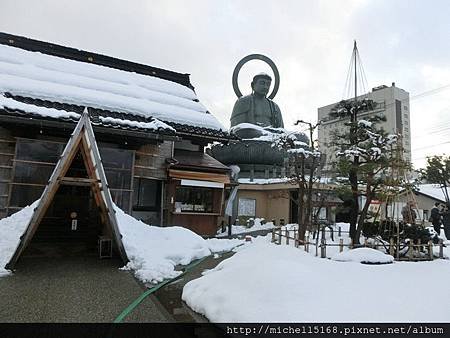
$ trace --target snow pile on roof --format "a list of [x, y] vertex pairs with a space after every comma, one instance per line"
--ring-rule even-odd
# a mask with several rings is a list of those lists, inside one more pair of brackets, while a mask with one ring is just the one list
[[193, 261], [217, 252], [229, 251], [243, 242], [237, 239], [227, 240], [205, 240], [200, 236], [185, 228], [175, 226], [173, 227], [162, 227], [150, 226], [126, 214], [120, 209], [116, 207], [116, 215], [126, 253], [130, 261], [124, 268], [128, 270], [134, 270], [135, 276], [143, 282], [160, 282], [165, 279], [177, 277], [182, 271], [176, 271], [176, 265], [186, 265]]
[[354, 262], [374, 264], [385, 264], [394, 262], [394, 257], [390, 255], [385, 254], [381, 251], [370, 248], [357, 248], [348, 251], [337, 254], [332, 257], [333, 260], [343, 262]]
[[[418, 187], [419, 192], [443, 202], [445, 202], [445, 197], [442, 189], [441, 189], [439, 184], [420, 184]], [[450, 193], [450, 189], [448, 189], [449, 191], [449, 195]]]
[[46, 117], [61, 118], [66, 118], [79, 119], [81, 115], [77, 113], [63, 110], [53, 109], [55, 108], [40, 107], [33, 105], [19, 102], [11, 98], [8, 98], [1, 94], [0, 95], [0, 108], [8, 108], [12, 110], [20, 110], [39, 115]]
[[[199, 102], [195, 93], [192, 89], [174, 82], [154, 77], [92, 64], [71, 60], [3, 45], [0, 45], [0, 93], [10, 92], [12, 94], [63, 103], [73, 104], [152, 117], [165, 121], [219, 130], [225, 129], [214, 116], [207, 112], [206, 108]], [[26, 105], [21, 108], [28, 112], [32, 105]], [[46, 114], [50, 111], [39, 109], [37, 113]]]
[[135, 127], [137, 128], [154, 130], [163, 129], [170, 130], [174, 132], [176, 132], [176, 130], [170, 126], [163, 122], [156, 119], [150, 122], [144, 122], [132, 121], [125, 119], [118, 119], [116, 118], [99, 116], [99, 118], [102, 122], [104, 124], [119, 124], [125, 126]]
[[39, 199], [29, 206], [28, 206], [8, 217], [0, 220], [0, 277], [9, 273], [9, 271], [4, 268], [11, 258], [20, 242], [20, 238], [24, 233], [29, 223]]
[[[280, 246], [269, 243], [266, 238], [259, 237], [239, 248], [235, 255], [223, 261], [215, 268], [206, 272], [203, 276], [186, 284], [183, 291], [182, 299], [195, 311], [205, 315], [211, 322], [450, 322], [448, 303], [429, 296], [415, 297], [411, 304], [411, 295], [417, 294], [418, 285], [430, 285], [430, 281], [437, 282], [450, 280], [450, 260], [437, 260], [418, 263], [400, 262], [380, 265], [346, 264], [326, 259], [317, 258], [299, 249], [288, 246]], [[438, 299], [450, 299], [450, 288], [445, 287], [439, 289]], [[382, 289], [382, 300], [376, 293]], [[374, 294], [367, 290], [379, 290]]]
[[[250, 219], [254, 221], [254, 225], [250, 227], [238, 225], [232, 225], [232, 235], [243, 234], [256, 231], [272, 229], [276, 226], [271, 222], [264, 222], [264, 218], [256, 218], [253, 220], [252, 218]], [[217, 235], [217, 237], [223, 237], [228, 236], [228, 227], [226, 227], [225, 232], [221, 232], [220, 228]]]

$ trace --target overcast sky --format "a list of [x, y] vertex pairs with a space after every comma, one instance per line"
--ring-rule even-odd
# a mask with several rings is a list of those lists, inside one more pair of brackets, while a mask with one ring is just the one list
[[[236, 97], [232, 89], [231, 78], [234, 67], [241, 58], [251, 53], [260, 53], [268, 56], [277, 64], [281, 78], [280, 89], [275, 99], [282, 111], [286, 127], [290, 128], [297, 119], [317, 121], [317, 108], [342, 99], [354, 39], [356, 38], [367, 79], [368, 89], [383, 84], [389, 85], [393, 82], [411, 94], [412, 157], [416, 167], [424, 166], [426, 155], [450, 153], [450, 1], [446, 0], [303, 0], [254, 1], [208, 0], [145, 0], [122, 1], [108, 0], [42, 0], [38, 1], [0, 0], [0, 31], [52, 42], [172, 70], [191, 74], [191, 80], [202, 103], [227, 127]], [[260, 61], [252, 61], [243, 67], [239, 80], [243, 94], [250, 94], [251, 75], [263, 71], [271, 74], [270, 68]], [[424, 95], [415, 96], [435, 89], [440, 89]]]

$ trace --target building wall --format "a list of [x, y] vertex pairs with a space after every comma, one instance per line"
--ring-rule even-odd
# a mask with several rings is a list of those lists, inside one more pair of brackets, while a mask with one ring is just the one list
[[[378, 114], [383, 113], [386, 118], [386, 122], [381, 122], [378, 126], [383, 128], [387, 133], [401, 133], [404, 152], [404, 159], [411, 162], [411, 143], [410, 114], [409, 93], [403, 89], [393, 86], [374, 90], [367, 94], [358, 97], [358, 99], [368, 98], [373, 100], [379, 104], [376, 110], [369, 112], [360, 113], [357, 119], [363, 119]], [[330, 110], [339, 102], [336, 102], [323, 107], [318, 108], [318, 119], [324, 121], [318, 129], [319, 150], [323, 153], [327, 155], [327, 163], [324, 169], [328, 171], [332, 170], [331, 164], [335, 159], [335, 153], [337, 149], [331, 146], [333, 142], [333, 138], [332, 133], [336, 131], [344, 132], [349, 128], [343, 124], [349, 119], [329, 119]]]
[[289, 212], [290, 208], [289, 199], [289, 190], [271, 190], [267, 191], [249, 190], [239, 190], [237, 198], [239, 204], [239, 199], [254, 199], [256, 202], [256, 211], [254, 215], [238, 215], [241, 224], [244, 224], [247, 219], [251, 217], [263, 218], [267, 221], [275, 220], [276, 224], [279, 224], [282, 218], [286, 224], [289, 220]]
[[171, 158], [172, 152], [173, 142], [166, 141], [160, 144], [147, 144], [140, 147], [136, 150], [135, 155], [134, 176], [152, 179], [158, 179], [165, 180], [167, 177], [166, 165], [165, 158]]
[[14, 158], [15, 150], [15, 140], [7, 129], [0, 127], [0, 219], [7, 215], [7, 209], [10, 190], [12, 179]]

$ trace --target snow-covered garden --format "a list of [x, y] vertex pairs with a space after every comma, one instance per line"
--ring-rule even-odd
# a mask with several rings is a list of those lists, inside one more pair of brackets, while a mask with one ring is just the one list
[[[367, 249], [367, 252], [356, 249], [335, 255], [333, 259], [322, 259], [293, 246], [272, 244], [269, 236], [259, 237], [239, 248], [234, 256], [220, 263], [215, 269], [206, 271], [202, 277], [187, 284], [184, 289], [183, 300], [192, 308], [214, 322], [446, 322], [450, 321], [449, 305], [450, 291], [446, 284], [450, 277], [450, 261], [441, 259], [425, 262], [395, 262], [391, 264], [360, 264], [362, 260], [382, 260], [393, 261], [391, 257], [373, 249]], [[417, 292], [422, 287], [425, 292]]]

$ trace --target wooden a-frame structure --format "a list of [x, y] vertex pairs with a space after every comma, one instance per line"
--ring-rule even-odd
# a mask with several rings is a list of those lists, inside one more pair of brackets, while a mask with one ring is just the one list
[[[108, 186], [106, 177], [90, 120], [88, 110], [86, 107], [68, 142], [42, 194], [39, 202], [28, 225], [13, 256], [6, 266], [7, 269], [13, 269], [21, 255], [32, 239], [55, 195], [58, 189], [61, 184], [84, 185], [88, 185], [91, 187], [96, 204], [99, 209], [101, 220], [106, 233], [111, 236], [122, 259], [125, 264], [128, 260], [121, 238], [121, 235], [119, 231], [113, 203]], [[87, 172], [89, 178], [66, 177], [66, 174], [78, 152], [81, 153]]]

